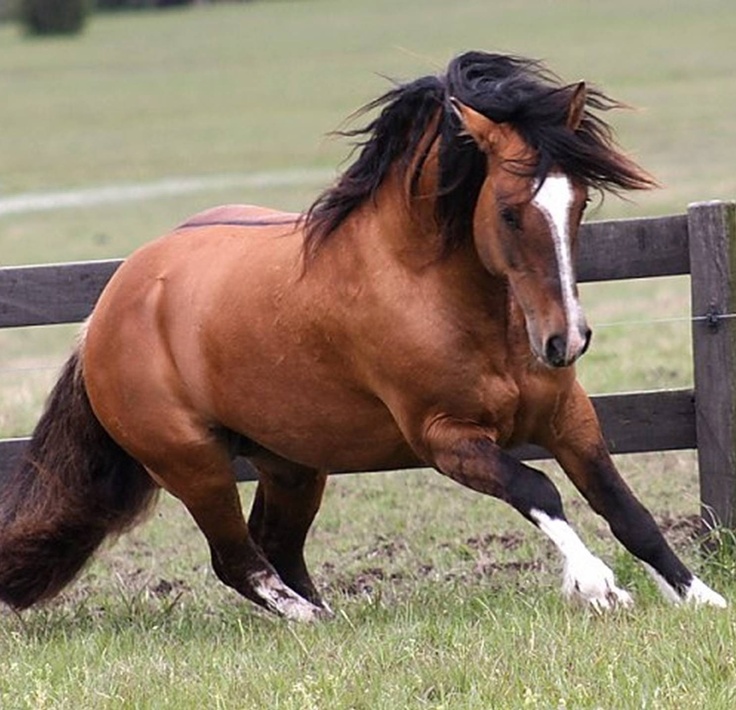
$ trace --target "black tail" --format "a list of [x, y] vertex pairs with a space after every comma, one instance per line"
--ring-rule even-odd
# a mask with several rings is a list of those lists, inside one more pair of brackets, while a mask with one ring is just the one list
[[103, 428], [92, 411], [83, 382], [78, 351], [68, 361], [47, 402], [45, 410], [34, 431], [29, 446], [16, 470], [0, 485], [0, 600], [19, 610], [55, 595], [76, 576], [93, 553], [108, 535], [122, 532], [137, 523], [155, 499], [157, 488], [145, 469], [114, 442]]

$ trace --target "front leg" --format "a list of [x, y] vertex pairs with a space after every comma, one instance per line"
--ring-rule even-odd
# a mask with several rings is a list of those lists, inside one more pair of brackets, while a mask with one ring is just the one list
[[580, 386], [576, 385], [553, 419], [547, 447], [563, 468], [568, 476], [597, 513], [606, 519], [615, 537], [635, 556], [641, 560], [665, 596], [676, 603], [689, 602], [720, 607], [726, 607], [726, 600], [707, 586], [692, 573], [671, 549], [648, 510], [641, 504], [618, 473], [603, 438], [595, 412], [589, 399]]
[[579, 598], [600, 610], [620, 605], [627, 606], [632, 602], [630, 595], [616, 585], [613, 572], [587, 549], [565, 518], [561, 498], [555, 486], [545, 474], [522, 463], [502, 450], [494, 441], [491, 432], [481, 427], [448, 418], [437, 419], [425, 430], [422, 442], [422, 453], [440, 472], [467, 487], [503, 500], [511, 505], [550, 538], [564, 557], [564, 572], [563, 591], [567, 596]]

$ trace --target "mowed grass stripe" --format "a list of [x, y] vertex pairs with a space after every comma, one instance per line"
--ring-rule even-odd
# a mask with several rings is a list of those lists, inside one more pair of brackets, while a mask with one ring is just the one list
[[317, 184], [327, 181], [335, 173], [329, 170], [314, 168], [296, 168], [291, 169], [251, 173], [215, 175], [210, 176], [170, 178], [136, 184], [123, 184], [62, 191], [25, 193], [0, 198], [0, 217], [53, 210], [106, 205], [155, 199], [238, 187], [250, 189], [302, 186]]

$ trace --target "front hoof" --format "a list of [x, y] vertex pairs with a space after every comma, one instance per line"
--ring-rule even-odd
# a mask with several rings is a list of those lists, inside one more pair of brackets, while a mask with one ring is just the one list
[[627, 608], [633, 606], [634, 601], [631, 595], [625, 590], [616, 585], [613, 572], [599, 559], [591, 555], [589, 559], [578, 561], [567, 565], [564, 575], [563, 592], [568, 598], [576, 599], [591, 607], [597, 612], [603, 612], [618, 608]]
[[728, 604], [725, 598], [707, 586], [697, 577], [694, 576], [684, 596], [684, 601], [695, 606], [709, 606], [719, 608], [727, 608]]

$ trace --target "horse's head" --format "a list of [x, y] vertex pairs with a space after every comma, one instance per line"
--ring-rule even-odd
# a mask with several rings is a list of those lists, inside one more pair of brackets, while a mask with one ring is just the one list
[[[537, 358], [550, 367], [564, 367], [571, 364], [587, 350], [591, 334], [579, 302], [574, 265], [575, 240], [588, 197], [588, 190], [585, 183], [570, 176], [554, 165], [540, 179], [535, 168], [538, 158], [534, 149], [525, 142], [520, 133], [510, 123], [499, 123], [455, 100], [454, 106], [467, 133], [472, 137], [487, 159], [486, 176], [479, 193], [473, 219], [473, 231], [476, 250], [485, 268], [493, 274], [507, 279], [512, 293], [524, 313], [531, 349]], [[585, 86], [581, 83], [572, 94], [567, 117], [567, 129], [574, 132], [580, 123], [585, 104]]]
[[406, 209], [427, 209], [431, 201], [442, 257], [467, 246], [472, 237], [481, 262], [490, 273], [506, 279], [525, 317], [531, 349], [540, 361], [551, 367], [567, 367], [585, 352], [591, 335], [579, 303], [574, 268], [574, 245], [589, 189], [614, 191], [651, 188], [657, 183], [617, 148], [610, 126], [597, 113], [622, 106], [597, 89], [580, 84], [564, 85], [538, 62], [524, 58], [468, 51], [452, 60], [444, 76], [428, 76], [393, 88], [365, 108], [382, 110], [367, 126], [344, 134], [359, 139], [360, 155], [336, 183], [317, 199], [305, 217], [305, 254], [310, 258], [357, 208], [374, 201], [392, 170], [397, 170], [407, 188]]

